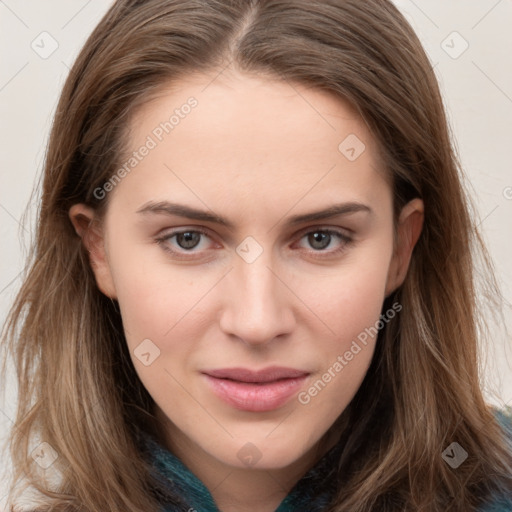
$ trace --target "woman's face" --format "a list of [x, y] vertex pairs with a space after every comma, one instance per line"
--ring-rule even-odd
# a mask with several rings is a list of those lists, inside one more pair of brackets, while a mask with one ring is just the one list
[[[206, 456], [231, 467], [285, 468], [308, 456], [354, 396], [364, 378], [373, 356], [381, 312], [391, 323], [401, 307], [382, 313], [383, 298], [401, 284], [421, 226], [421, 200], [412, 201], [402, 212], [396, 248], [393, 236], [392, 194], [367, 127], [348, 104], [322, 91], [244, 75], [220, 75], [183, 80], [143, 107], [131, 125], [130, 152], [123, 161], [125, 169], [96, 193], [110, 202], [98, 236], [86, 237], [99, 288], [119, 303], [130, 353], [137, 373], [158, 406], [157, 413], [164, 422], [168, 444], [185, 458]], [[94, 214], [82, 205], [74, 206], [70, 215], [78, 231], [84, 234], [79, 220]]]

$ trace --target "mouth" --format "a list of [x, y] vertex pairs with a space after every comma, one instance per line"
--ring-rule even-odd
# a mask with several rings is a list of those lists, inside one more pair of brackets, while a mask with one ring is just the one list
[[264, 412], [277, 409], [289, 401], [301, 388], [309, 375], [309, 372], [290, 368], [278, 367], [272, 367], [258, 371], [242, 368], [234, 368], [204, 371], [203, 373], [212, 392], [219, 398], [236, 409], [253, 412]]

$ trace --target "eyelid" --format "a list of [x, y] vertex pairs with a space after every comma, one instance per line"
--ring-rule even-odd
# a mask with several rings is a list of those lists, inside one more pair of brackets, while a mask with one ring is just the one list
[[210, 234], [210, 230], [201, 226], [196, 226], [193, 225], [189, 226], [183, 226], [172, 228], [166, 228], [160, 231], [156, 236], [160, 238], [169, 238], [177, 234], [188, 232], [199, 232], [211, 238]]
[[302, 238], [304, 235], [319, 231], [320, 232], [324, 232], [333, 233], [337, 234], [346, 238], [352, 238], [355, 233], [355, 231], [348, 228], [338, 226], [326, 225], [315, 225], [313, 226], [309, 226], [300, 230], [293, 235], [293, 238]]
[[164, 229], [153, 238], [154, 242], [167, 254], [169, 258], [177, 264], [181, 263], [193, 265], [194, 264], [210, 264], [214, 258], [212, 251], [214, 247], [197, 251], [194, 248], [188, 251], [180, 248], [171, 243], [170, 239], [181, 233], [188, 232], [196, 232], [208, 238], [214, 244], [216, 243], [210, 234], [209, 230], [200, 226], [188, 227], [186, 226], [177, 228], [170, 228]]
[[201, 226], [186, 226], [184, 227], [174, 228], [170, 228], [166, 230], [162, 230], [162, 232], [157, 236], [160, 238], [170, 238], [179, 234], [188, 232], [199, 233], [205, 236], [213, 241], [215, 237], [209, 229]]
[[[306, 254], [310, 257], [314, 258], [318, 261], [327, 260], [338, 257], [342, 255], [353, 246], [356, 242], [352, 234], [346, 234], [344, 229], [340, 227], [324, 226], [312, 226], [300, 231], [294, 238], [298, 239], [294, 244], [299, 244], [304, 237], [312, 233], [319, 232], [327, 233], [332, 236], [338, 236], [339, 245], [333, 249], [321, 250], [302, 248], [302, 252]], [[352, 233], [355, 232], [351, 230], [346, 230]]]

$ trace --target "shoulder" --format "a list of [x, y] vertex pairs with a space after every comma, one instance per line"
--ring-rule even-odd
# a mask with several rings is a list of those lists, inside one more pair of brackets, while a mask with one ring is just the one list
[[495, 416], [507, 434], [509, 438], [512, 438], [512, 406], [508, 406], [500, 410], [499, 408], [493, 407], [492, 408]]
[[[499, 409], [495, 407], [491, 407], [491, 409], [498, 422], [504, 431], [509, 443], [509, 448], [512, 455], [512, 407], [509, 406], [502, 409]], [[478, 512], [512, 512], [512, 496], [495, 496], [489, 503], [478, 510]]]
[[512, 512], [512, 498], [500, 497], [499, 498], [495, 498], [491, 500], [488, 504], [478, 509], [478, 512]]

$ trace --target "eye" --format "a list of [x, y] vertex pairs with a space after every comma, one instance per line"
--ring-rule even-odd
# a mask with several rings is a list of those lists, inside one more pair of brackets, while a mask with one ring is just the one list
[[344, 251], [353, 240], [341, 231], [330, 229], [315, 229], [304, 234], [301, 238], [299, 243], [304, 248], [303, 240], [310, 247], [314, 250], [309, 252], [324, 252], [331, 255]]
[[196, 247], [200, 243], [202, 234], [195, 231], [185, 231], [187, 232], [182, 232], [172, 236], [176, 238], [176, 243], [183, 249], [192, 249]]
[[156, 242], [163, 247], [163, 249], [173, 254], [177, 255], [189, 253], [192, 254], [208, 249], [208, 241], [212, 241], [206, 232], [198, 229], [183, 229], [179, 231], [168, 232], [156, 239]]
[[307, 240], [311, 247], [315, 249], [322, 250], [329, 246], [332, 240], [332, 235], [329, 233], [316, 231], [307, 235]]

